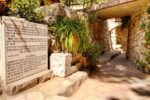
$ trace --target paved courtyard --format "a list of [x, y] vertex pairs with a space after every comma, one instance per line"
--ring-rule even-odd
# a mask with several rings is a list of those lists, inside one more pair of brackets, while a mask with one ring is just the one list
[[[104, 65], [100, 66], [97, 67], [90, 71], [88, 75], [84, 73], [86, 73], [86, 72], [75, 74], [72, 75], [66, 78], [55, 78], [44, 83], [38, 85], [26, 91], [20, 93], [14, 96], [8, 96], [4, 95], [0, 97], [0, 100], [150, 100], [150, 76], [143, 73], [137, 69], [136, 68], [132, 63], [127, 60], [126, 61], [125, 55], [126, 54], [122, 53]], [[75, 85], [70, 85], [73, 84]]]
[[150, 76], [145, 74], [144, 74], [138, 70], [137, 70], [135, 66], [127, 60], [125, 58], [125, 54], [120, 54], [120, 55], [116, 57], [111, 61], [105, 65], [92, 71], [91, 72], [88, 79], [86, 80], [78, 91], [78, 92], [73, 95], [73, 98], [78, 98], [78, 100], [150, 100]]

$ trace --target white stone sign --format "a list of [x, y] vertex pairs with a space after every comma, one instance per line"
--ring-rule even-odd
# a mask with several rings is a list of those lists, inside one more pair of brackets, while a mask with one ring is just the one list
[[46, 25], [39, 24], [35, 23], [29, 22], [23, 19], [11, 17], [2, 17], [0, 21], [0, 74], [2, 81], [4, 84], [8, 84], [18, 80], [37, 73], [48, 69], [48, 52], [47, 41], [48, 29]]

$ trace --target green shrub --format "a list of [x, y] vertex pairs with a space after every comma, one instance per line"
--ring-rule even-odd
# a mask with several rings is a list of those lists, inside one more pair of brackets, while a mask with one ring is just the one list
[[142, 60], [138, 60], [137, 63], [137, 65], [142, 69], [146, 69], [144, 68], [148, 65], [147, 64], [146, 62]]
[[43, 16], [42, 14], [34, 11], [34, 9], [40, 7], [41, 0], [12, 0], [12, 2], [10, 8], [9, 14], [11, 14], [11, 15], [27, 19], [27, 20], [35, 22], [42, 22]]
[[149, 65], [150, 63], [150, 51], [144, 55], [147, 57], [145, 59]]
[[102, 50], [100, 44], [99, 44], [95, 41], [93, 42], [92, 42], [90, 47], [85, 54], [85, 55], [88, 59], [88, 63], [89, 62], [91, 66], [95, 66], [96, 63], [100, 56], [102, 52]]
[[145, 37], [146, 43], [150, 45], [150, 31], [149, 31], [145, 33]]
[[72, 53], [81, 52], [85, 52], [89, 46], [90, 45], [89, 36], [88, 28], [86, 26], [85, 22], [79, 19], [69, 19], [63, 18], [65, 19], [60, 19], [55, 23], [49, 27], [49, 30], [53, 32], [52, 33], [55, 38], [59, 38], [60, 42], [62, 45], [63, 52], [64, 51], [70, 52]]
[[148, 7], [146, 11], [149, 15], [150, 13], [150, 7]]
[[90, 12], [88, 15], [88, 20], [90, 23], [94, 23], [97, 22], [97, 16], [96, 12]]

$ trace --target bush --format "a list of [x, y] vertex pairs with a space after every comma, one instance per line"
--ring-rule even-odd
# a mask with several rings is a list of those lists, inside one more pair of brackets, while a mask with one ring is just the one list
[[11, 4], [9, 14], [11, 14], [11, 15], [27, 19], [27, 20], [35, 22], [42, 22], [43, 16], [42, 14], [34, 11], [34, 9], [40, 7], [41, 0], [13, 0]]
[[91, 66], [95, 66], [95, 65], [99, 58], [102, 53], [102, 50], [100, 44], [99, 44], [95, 41], [93, 41], [90, 47], [85, 54], [85, 55], [88, 59], [88, 63], [89, 62]]
[[85, 22], [79, 19], [70, 19], [62, 18], [64, 19], [57, 20], [54, 24], [50, 26], [49, 30], [52, 31], [52, 35], [56, 38], [58, 38], [58, 41], [59, 39], [62, 46], [63, 51], [65, 51], [73, 53], [82, 52], [86, 52], [89, 47], [90, 43], [89, 37], [90, 37], [88, 30], [88, 28], [86, 26]]

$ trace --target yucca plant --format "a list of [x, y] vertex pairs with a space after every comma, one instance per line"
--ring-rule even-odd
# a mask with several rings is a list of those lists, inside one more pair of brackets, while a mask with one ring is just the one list
[[76, 53], [79, 52], [84, 52], [88, 49], [90, 45], [89, 38], [89, 34], [88, 29], [85, 24], [84, 21], [77, 19], [64, 19], [66, 18], [59, 20], [49, 28], [50, 30], [51, 32], [52, 30], [53, 35], [55, 38], [59, 38], [60, 40], [61, 45], [62, 43], [62, 50], [66, 52]]

